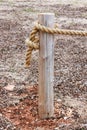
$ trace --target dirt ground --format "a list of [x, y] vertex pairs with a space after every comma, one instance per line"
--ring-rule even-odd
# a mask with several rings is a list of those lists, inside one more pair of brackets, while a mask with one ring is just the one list
[[[55, 115], [53, 118], [49, 119], [40, 120], [38, 116], [38, 51], [33, 53], [30, 67], [26, 70], [24, 66], [26, 48], [25, 44], [25, 40], [29, 35], [29, 34], [32, 29], [34, 22], [38, 20], [38, 13], [45, 12], [50, 12], [55, 13], [56, 18], [54, 23], [58, 23], [58, 28], [68, 29], [83, 30], [87, 30], [87, 3], [85, 0], [84, 2], [80, 0], [77, 2], [74, 0], [70, 1], [64, 0], [66, 1], [48, 0], [8, 0], [0, 0], [0, 130], [87, 130], [87, 37], [73, 36], [63, 36], [59, 35], [55, 36], [55, 50], [54, 63], [55, 61], [54, 70], [54, 91], [55, 97], [54, 101], [55, 109]], [[8, 88], [13, 89], [8, 91]]]

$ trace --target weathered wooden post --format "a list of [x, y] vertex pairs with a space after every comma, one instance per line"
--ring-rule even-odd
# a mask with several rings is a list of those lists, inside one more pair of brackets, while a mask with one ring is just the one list
[[[43, 32], [40, 32], [40, 43], [39, 60], [39, 117], [42, 118], [49, 118], [53, 116], [54, 112], [54, 94], [53, 89], [54, 73], [54, 35]], [[52, 13], [43, 13], [39, 14], [39, 23], [42, 25], [49, 27], [54, 27], [54, 14]]]

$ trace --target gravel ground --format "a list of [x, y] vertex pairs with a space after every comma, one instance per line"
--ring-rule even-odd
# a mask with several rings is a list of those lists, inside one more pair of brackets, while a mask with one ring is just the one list
[[[9, 0], [10, 1], [1, 0], [0, 3], [0, 91], [0, 105], [1, 109], [6, 108], [11, 105], [14, 104], [15, 99], [17, 105], [20, 101], [20, 98], [16, 97], [15, 96], [16, 92], [23, 89], [24, 91], [25, 86], [31, 86], [37, 84], [38, 86], [38, 51], [34, 52], [32, 58], [30, 67], [27, 69], [24, 68], [25, 56], [26, 48], [25, 44], [25, 40], [28, 36], [31, 30], [32, 30], [33, 24], [38, 18], [38, 13], [43, 12], [54, 12], [56, 16], [55, 22], [58, 23], [58, 27], [60, 28], [69, 29], [86, 30], [87, 26], [87, 11], [86, 0], [82, 5], [80, 1], [79, 3], [81, 4], [75, 3], [73, 0], [73, 5], [70, 1], [63, 3], [62, 0], [60, 4], [57, 0], [53, 1], [45, 0], [42, 1], [38, 0], [37, 1], [33, 0], [28, 0], [30, 1], [24, 0], [13, 0], [15, 1]], [[70, 37], [72, 36], [62, 36], [60, 35], [55, 37], [55, 56], [54, 63], [55, 61], [54, 72], [54, 84], [55, 100], [59, 102], [61, 101], [62, 103], [62, 107], [66, 108], [67, 109], [72, 108], [74, 112], [77, 116], [76, 119], [74, 119], [76, 123], [75, 123], [73, 127], [75, 126], [75, 129], [79, 129], [83, 127], [85, 129], [87, 129], [87, 37], [82, 37], [76, 36]], [[7, 91], [3, 90], [3, 86], [4, 87], [11, 84], [13, 84], [15, 87], [12, 97], [9, 97], [9, 95]], [[1, 113], [0, 118], [0, 124], [1, 128], [0, 129], [7, 129], [3, 127], [3, 125], [6, 119]], [[9, 129], [13, 130], [14, 128], [13, 124], [11, 123], [11, 125], [6, 122], [12, 122], [10, 121], [6, 121], [5, 125], [9, 124]], [[67, 126], [63, 127], [68, 130], [70, 126]], [[72, 128], [72, 126], [74, 124], [70, 124]], [[58, 128], [62, 130], [63, 128]]]

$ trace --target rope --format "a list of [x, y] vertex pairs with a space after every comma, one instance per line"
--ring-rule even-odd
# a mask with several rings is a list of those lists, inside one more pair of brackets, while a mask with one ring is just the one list
[[37, 23], [36, 22], [35, 26], [30, 35], [30, 39], [26, 39], [26, 43], [28, 46], [27, 52], [26, 55], [26, 66], [27, 68], [30, 64], [30, 61], [33, 49], [34, 50], [40, 49], [39, 48], [39, 38], [37, 36], [38, 32], [40, 31], [51, 34], [55, 34], [68, 35], [73, 35], [78, 36], [76, 35], [81, 36], [87, 36], [87, 31], [82, 31], [72, 30], [58, 29], [57, 27], [52, 29], [53, 28], [46, 27], [41, 25]]
[[25, 66], [28, 67], [29, 66], [32, 53], [33, 50], [35, 50], [39, 49], [39, 38], [36, 37], [36, 35], [38, 32], [39, 31], [35, 28], [34, 28], [31, 33], [30, 35], [30, 39], [26, 39], [25, 43], [29, 46], [28, 47], [26, 55], [26, 62]]
[[48, 33], [52, 34], [56, 34], [67, 35], [74, 35], [87, 36], [87, 31], [79, 31], [75, 30], [77, 31], [73, 30], [68, 30], [55, 28], [52, 29], [48, 27], [43, 26], [37, 23], [36, 24], [35, 26], [37, 30]]

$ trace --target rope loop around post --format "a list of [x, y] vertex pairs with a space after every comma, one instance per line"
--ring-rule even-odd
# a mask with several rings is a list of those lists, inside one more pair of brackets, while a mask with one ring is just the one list
[[46, 27], [41, 25], [38, 23], [36, 23], [35, 26], [32, 31], [30, 35], [30, 39], [26, 39], [25, 43], [29, 46], [28, 47], [26, 55], [26, 66], [27, 68], [30, 64], [30, 61], [33, 49], [34, 50], [40, 49], [39, 48], [39, 38], [37, 36], [38, 32], [40, 31], [52, 34], [54, 35], [55, 34], [65, 35], [69, 35], [74, 36], [72, 35], [77, 36], [87, 36], [87, 31], [82, 31], [74, 30], [60, 29], [56, 26], [53, 28]]
[[43, 26], [38, 23], [36, 23], [35, 26], [37, 30], [48, 33], [55, 34], [68, 35], [73, 35], [77, 36], [75, 35], [83, 36], [87, 36], [87, 31], [82, 31], [74, 30], [60, 29], [58, 27], [52, 28], [54, 29], [47, 27]]

